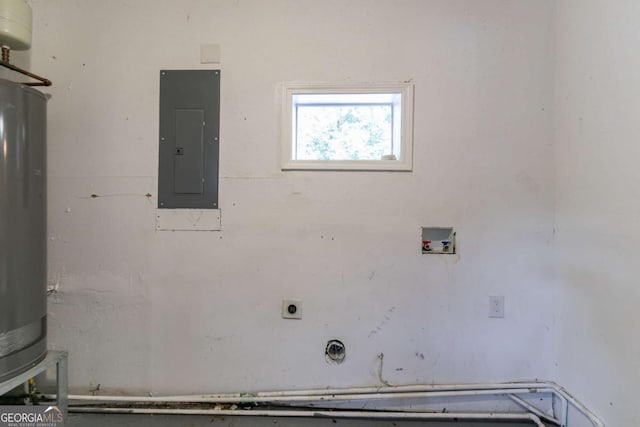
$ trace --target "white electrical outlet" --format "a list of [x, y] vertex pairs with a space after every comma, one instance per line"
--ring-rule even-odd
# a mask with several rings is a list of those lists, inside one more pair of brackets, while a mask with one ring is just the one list
[[282, 319], [302, 319], [302, 300], [296, 299], [284, 299], [282, 303]]
[[504, 296], [489, 296], [489, 318], [504, 318]]

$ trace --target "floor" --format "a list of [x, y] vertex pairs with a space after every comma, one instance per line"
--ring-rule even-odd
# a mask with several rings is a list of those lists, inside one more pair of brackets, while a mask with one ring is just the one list
[[70, 414], [66, 427], [105, 427], [109, 426], [126, 427], [150, 426], [157, 427], [196, 427], [205, 426], [234, 427], [305, 427], [328, 426], [359, 427], [419, 427], [423, 426], [434, 427], [526, 427], [534, 424], [500, 423], [492, 423], [478, 422], [474, 423], [442, 422], [410, 422], [388, 421], [313, 419], [287, 418], [230, 417], [192, 416], [140, 415], [104, 415], [82, 414]]

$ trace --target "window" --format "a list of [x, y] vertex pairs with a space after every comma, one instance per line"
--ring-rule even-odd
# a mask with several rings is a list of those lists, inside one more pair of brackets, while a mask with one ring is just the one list
[[308, 169], [353, 170], [401, 170], [410, 171], [412, 167], [412, 151], [413, 85], [409, 83], [400, 84], [332, 85], [288, 84], [283, 89], [283, 147], [282, 170]]

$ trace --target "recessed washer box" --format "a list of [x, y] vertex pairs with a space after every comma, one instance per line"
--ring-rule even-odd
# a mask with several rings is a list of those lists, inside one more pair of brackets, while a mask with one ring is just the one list
[[455, 242], [456, 233], [453, 227], [422, 227], [422, 254], [456, 254], [456, 240]]

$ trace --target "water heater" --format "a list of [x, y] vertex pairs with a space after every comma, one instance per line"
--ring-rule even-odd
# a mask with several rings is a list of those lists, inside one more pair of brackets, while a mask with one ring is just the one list
[[0, 79], [0, 381], [27, 369], [44, 357], [46, 350], [46, 282], [47, 278], [46, 201], [46, 97], [41, 92], [20, 84]]
[[[46, 283], [47, 277], [46, 202], [46, 109], [47, 97], [40, 92], [23, 84], [0, 79], [0, 382], [26, 370], [43, 359], [46, 353]], [[31, 10], [23, 0], [0, 0], [0, 42], [3, 48], [28, 49], [31, 43]]]

